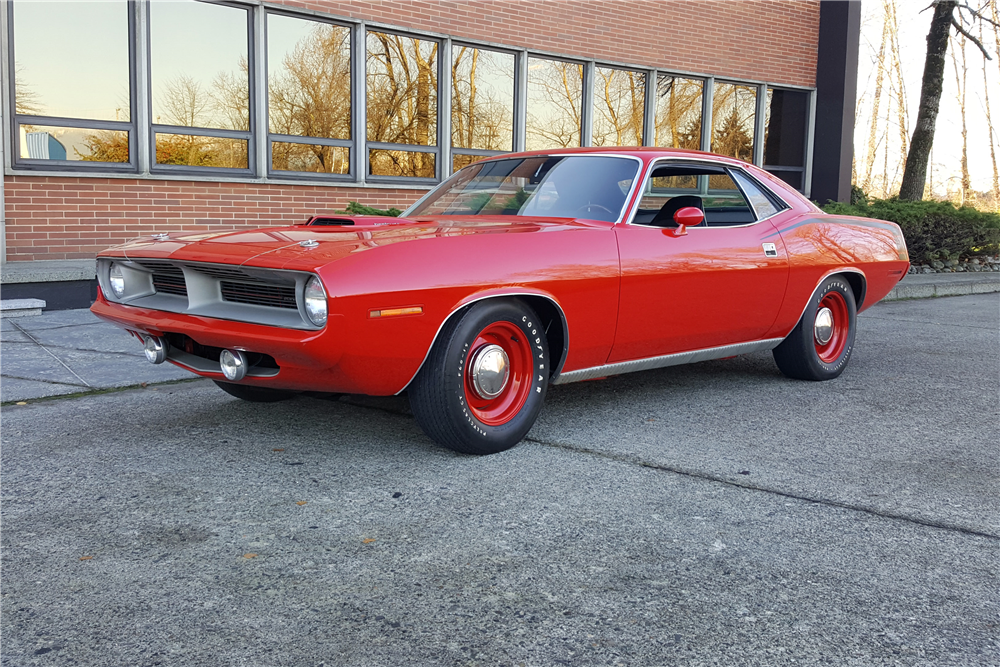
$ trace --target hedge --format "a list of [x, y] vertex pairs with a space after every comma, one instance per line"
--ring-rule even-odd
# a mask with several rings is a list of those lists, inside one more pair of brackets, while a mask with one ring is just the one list
[[852, 197], [854, 204], [832, 202], [822, 207], [825, 212], [833, 214], [859, 216], [890, 221], [900, 225], [905, 238], [911, 262], [930, 262], [935, 260], [964, 259], [978, 255], [996, 255], [1000, 249], [1000, 215], [978, 210], [969, 206], [957, 208], [949, 202], [927, 201], [905, 201], [893, 198], [885, 200]]

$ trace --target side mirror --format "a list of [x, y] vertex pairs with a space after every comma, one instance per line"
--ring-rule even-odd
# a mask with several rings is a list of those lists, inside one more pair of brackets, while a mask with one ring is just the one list
[[681, 208], [674, 213], [673, 219], [678, 226], [674, 233], [675, 236], [687, 235], [686, 227], [701, 224], [704, 220], [704, 213], [697, 207], [690, 206]]

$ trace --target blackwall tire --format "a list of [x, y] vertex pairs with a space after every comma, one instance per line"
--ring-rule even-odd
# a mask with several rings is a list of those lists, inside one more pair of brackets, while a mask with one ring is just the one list
[[[832, 276], [824, 280], [814, 293], [799, 322], [781, 344], [773, 350], [774, 359], [782, 373], [790, 378], [817, 381], [831, 380], [839, 376], [847, 366], [854, 347], [857, 315], [854, 293], [846, 279], [840, 276]], [[818, 326], [828, 317], [831, 324], [828, 335], [824, 327]]]
[[[538, 317], [527, 305], [516, 299], [495, 299], [477, 303], [448, 323], [443, 329], [408, 392], [412, 411], [419, 425], [431, 439], [445, 447], [461, 453], [483, 455], [507, 450], [522, 440], [534, 423], [540, 411], [547, 391], [550, 363], [547, 341]], [[497, 374], [484, 364], [486, 358], [506, 360], [507, 376], [501, 387]], [[491, 386], [482, 386], [487, 379]]]
[[235, 397], [249, 402], [262, 403], [278, 402], [292, 398], [295, 394], [294, 392], [248, 385], [243, 385], [219, 381], [214, 381], [217, 386], [227, 393]]

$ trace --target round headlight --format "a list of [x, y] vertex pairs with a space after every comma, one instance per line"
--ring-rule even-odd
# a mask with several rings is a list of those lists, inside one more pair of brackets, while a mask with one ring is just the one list
[[304, 293], [305, 307], [308, 317], [313, 324], [317, 326], [324, 326], [327, 320], [327, 296], [321, 282], [318, 277], [313, 276], [309, 280], [306, 285]]
[[124, 275], [120, 266], [113, 262], [110, 267], [109, 276], [109, 280], [110, 286], [114, 294], [117, 298], [121, 298], [125, 292], [125, 284]]

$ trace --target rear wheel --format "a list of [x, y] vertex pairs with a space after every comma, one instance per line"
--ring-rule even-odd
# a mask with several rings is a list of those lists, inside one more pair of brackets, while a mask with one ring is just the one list
[[825, 280], [813, 295], [798, 324], [786, 338], [772, 353], [781, 372], [790, 378], [819, 381], [833, 379], [841, 374], [849, 361], [854, 344], [856, 329], [856, 303], [852, 289], [845, 279], [839, 276], [831, 276]]
[[455, 451], [471, 454], [491, 454], [511, 448], [523, 439], [539, 414], [548, 385], [548, 344], [537, 315], [526, 305], [515, 299], [481, 301], [446, 325], [409, 390], [411, 408], [418, 423], [427, 435], [438, 443]]
[[269, 388], [215, 381], [217, 386], [230, 395], [249, 402], [264, 403], [283, 401], [293, 397], [295, 392], [281, 390]]

